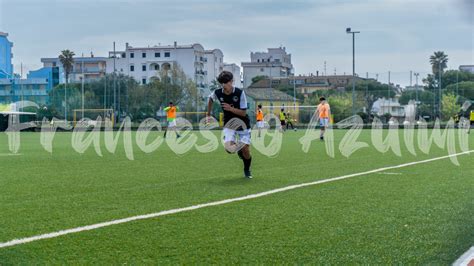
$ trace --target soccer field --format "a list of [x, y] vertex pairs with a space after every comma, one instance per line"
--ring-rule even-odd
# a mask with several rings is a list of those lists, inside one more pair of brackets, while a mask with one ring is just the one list
[[[243, 178], [242, 163], [236, 155], [229, 155], [220, 147], [211, 153], [200, 153], [194, 149], [178, 157], [164, 142], [155, 152], [147, 154], [134, 147], [134, 160], [127, 160], [121, 140], [115, 154], [110, 153], [101, 145], [102, 157], [98, 156], [92, 147], [83, 154], [76, 153], [71, 146], [72, 133], [56, 133], [52, 153], [46, 152], [41, 145], [39, 133], [22, 133], [19, 155], [12, 155], [8, 150], [8, 140], [5, 134], [0, 135], [0, 229], [0, 243], [130, 217], [240, 197], [294, 185], [380, 169], [374, 172], [257, 197], [146, 219], [128, 222], [7, 247], [0, 248], [0, 264], [64, 263], [85, 264], [154, 263], [189, 264], [221, 264], [288, 263], [341, 264], [353, 263], [376, 264], [451, 264], [474, 244], [474, 153], [458, 155], [459, 166], [454, 165], [449, 158], [420, 162], [428, 159], [448, 156], [448, 151], [433, 144], [428, 155], [416, 148], [417, 156], [410, 154], [403, 143], [402, 129], [400, 135], [402, 157], [397, 156], [392, 152], [381, 153], [372, 146], [370, 130], [364, 130], [358, 140], [368, 143], [369, 147], [359, 149], [347, 159], [337, 148], [347, 131], [334, 130], [335, 158], [327, 156], [323, 142], [313, 141], [308, 153], [303, 152], [299, 141], [305, 131], [284, 133], [281, 151], [277, 156], [270, 158], [253, 149], [252, 171], [254, 178], [250, 180]], [[469, 151], [474, 150], [474, 134], [469, 134]], [[384, 170], [379, 168], [401, 165], [413, 162], [421, 163]], [[202, 138], [197, 141], [202, 144], [207, 142]]]

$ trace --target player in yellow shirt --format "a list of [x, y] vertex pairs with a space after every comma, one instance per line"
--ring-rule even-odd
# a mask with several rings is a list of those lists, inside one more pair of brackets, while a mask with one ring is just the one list
[[166, 139], [166, 137], [168, 130], [171, 130], [175, 132], [178, 139], [180, 136], [178, 132], [177, 133], [176, 124], [176, 114], [178, 110], [179, 112], [179, 107], [173, 105], [173, 102], [169, 102], [169, 106], [165, 108], [164, 109], [167, 115], [168, 126], [165, 132], [164, 136]]
[[319, 117], [320, 125], [321, 129], [320, 136], [320, 140], [323, 141], [324, 139], [324, 135], [325, 131], [329, 124], [330, 110], [330, 106], [327, 102], [325, 98], [326, 97], [320, 97], [320, 103], [317, 107], [316, 111]]
[[282, 108], [279, 114], [279, 119], [281, 124], [280, 129], [282, 132], [285, 131], [286, 119], [286, 115], [283, 108]]
[[262, 105], [258, 105], [258, 108], [256, 113], [256, 117], [258, 133], [258, 137], [262, 136], [261, 135], [261, 129], [264, 128], [264, 117], [262, 109]]

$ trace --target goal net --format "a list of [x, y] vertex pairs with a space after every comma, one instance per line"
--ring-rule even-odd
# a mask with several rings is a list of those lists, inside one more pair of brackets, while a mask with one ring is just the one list
[[113, 124], [110, 126], [113, 126], [115, 120], [115, 116], [113, 110], [114, 109], [74, 109], [73, 112], [73, 126], [75, 127], [79, 121], [80, 121], [84, 118], [92, 120], [88, 122], [88, 126], [96, 126], [97, 124], [97, 118], [101, 116], [101, 127], [105, 126], [105, 120], [108, 119]]

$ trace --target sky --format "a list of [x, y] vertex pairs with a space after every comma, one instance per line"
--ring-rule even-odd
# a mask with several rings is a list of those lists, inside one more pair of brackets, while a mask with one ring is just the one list
[[41, 67], [40, 57], [55, 57], [64, 49], [73, 50], [77, 55], [94, 53], [95, 56], [107, 56], [115, 40], [118, 50], [124, 50], [126, 41], [136, 47], [161, 44], [169, 45], [176, 41], [180, 44], [200, 43], [207, 49], [221, 48], [226, 62], [239, 64], [250, 60], [250, 52], [263, 51], [270, 47], [286, 47], [286, 51], [292, 55], [292, 61], [296, 74], [322, 73], [331, 74], [352, 74], [352, 37], [344, 31], [349, 27], [361, 33], [356, 36], [356, 72], [359, 76], [375, 78], [387, 83], [389, 70], [391, 82], [404, 86], [410, 84], [410, 71], [420, 73], [420, 79], [431, 71], [428, 57], [436, 51], [443, 51], [449, 56], [448, 69], [457, 69], [459, 65], [474, 64], [474, 0], [272, 0], [153, 0], [0, 0], [0, 31], [9, 33], [9, 40], [14, 43], [13, 51], [15, 72], [19, 73], [22, 64], [24, 73]]

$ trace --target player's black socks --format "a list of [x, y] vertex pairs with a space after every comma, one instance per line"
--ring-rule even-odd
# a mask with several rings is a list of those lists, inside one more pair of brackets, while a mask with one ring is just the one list
[[244, 160], [243, 154], [242, 150], [239, 150], [237, 153], [239, 158], [243, 160]]
[[246, 171], [250, 170], [251, 163], [252, 159], [252, 157], [251, 157], [248, 159], [243, 158], [244, 166], [244, 170]]

